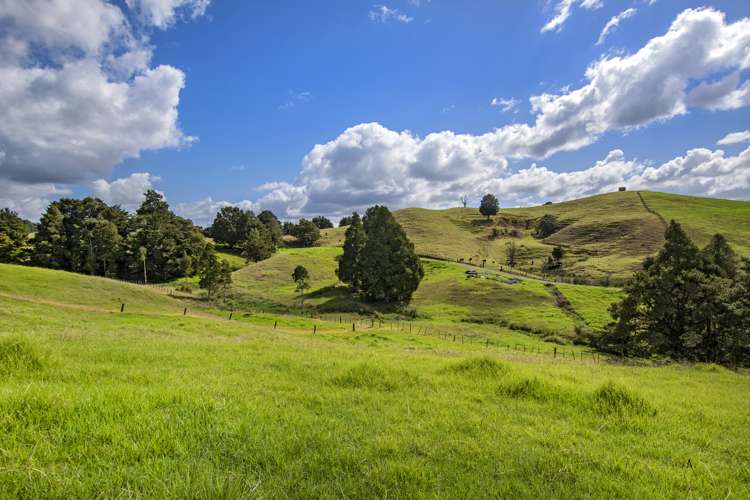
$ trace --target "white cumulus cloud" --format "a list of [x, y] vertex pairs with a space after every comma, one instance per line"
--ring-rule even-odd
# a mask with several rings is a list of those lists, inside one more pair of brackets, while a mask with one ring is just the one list
[[128, 7], [138, 12], [143, 20], [147, 23], [162, 29], [169, 28], [181, 14], [185, 14], [192, 18], [200, 17], [205, 14], [210, 4], [211, 0], [126, 0]]
[[153, 184], [161, 179], [149, 173], [134, 173], [127, 177], [118, 179], [111, 182], [101, 179], [92, 182], [91, 187], [92, 194], [96, 197], [112, 205], [118, 205], [127, 210], [134, 211], [139, 207], [143, 200], [143, 196], [145, 192], [154, 188]]
[[490, 101], [490, 106], [494, 107], [498, 107], [504, 112], [511, 112], [518, 113], [518, 107], [520, 103], [520, 99], [510, 98], [508, 99], [495, 97]]
[[554, 8], [555, 15], [542, 27], [541, 31], [542, 33], [550, 31], [560, 31], [567, 20], [571, 15], [574, 5], [579, 4], [583, 9], [591, 10], [601, 8], [603, 4], [602, 0], [559, 0]]

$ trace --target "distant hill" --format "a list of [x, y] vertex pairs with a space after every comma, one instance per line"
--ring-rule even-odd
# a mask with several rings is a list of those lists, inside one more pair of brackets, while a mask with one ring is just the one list
[[[560, 203], [524, 208], [501, 208], [500, 213], [489, 221], [474, 208], [457, 208], [438, 210], [413, 208], [396, 211], [395, 215], [421, 255], [457, 261], [462, 259], [476, 263], [486, 259], [488, 265], [496, 266], [506, 264], [506, 244], [513, 240], [519, 248], [521, 269], [539, 272], [542, 263], [557, 244], [566, 250], [565, 266], [568, 272], [582, 277], [601, 278], [607, 275], [618, 278], [626, 277], [639, 267], [644, 258], [657, 252], [662, 248], [665, 225], [671, 218], [680, 222], [698, 245], [704, 245], [715, 232], [723, 233], [741, 255], [750, 256], [750, 202], [695, 197], [662, 193], [625, 191], [600, 195]], [[534, 237], [536, 222], [546, 214], [554, 215], [564, 228], [542, 240]], [[340, 246], [343, 240], [344, 227], [324, 231], [323, 245]], [[494, 227], [501, 234], [496, 238], [490, 238]]]

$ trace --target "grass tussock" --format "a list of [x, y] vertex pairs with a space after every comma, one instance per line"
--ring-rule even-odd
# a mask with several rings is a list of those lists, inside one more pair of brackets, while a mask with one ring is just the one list
[[546, 382], [535, 377], [509, 381], [499, 386], [496, 392], [500, 395], [517, 399], [525, 399], [544, 402], [564, 399], [564, 395], [560, 388]]
[[391, 392], [403, 387], [414, 386], [418, 381], [415, 376], [405, 371], [386, 371], [379, 367], [365, 363], [361, 363], [350, 367], [340, 374], [332, 378], [332, 383], [339, 387], [349, 389], [364, 389], [385, 392]]
[[604, 415], [625, 416], [654, 416], [657, 412], [647, 401], [627, 388], [612, 382], [607, 382], [596, 390], [592, 395], [593, 401], [593, 408], [599, 413]]
[[479, 358], [470, 358], [453, 364], [442, 371], [466, 376], [479, 377], [499, 377], [507, 374], [510, 370], [507, 365], [499, 361], [486, 357]]
[[0, 339], [0, 373], [29, 372], [37, 371], [42, 369], [43, 365], [42, 359], [34, 347], [25, 339], [16, 337]]

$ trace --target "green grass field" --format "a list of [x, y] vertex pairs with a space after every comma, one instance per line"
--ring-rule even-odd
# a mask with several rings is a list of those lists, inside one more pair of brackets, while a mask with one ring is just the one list
[[[713, 366], [623, 366], [604, 358], [598, 363], [580, 348], [570, 347], [566, 358], [552, 358], [550, 344], [491, 325], [468, 325], [485, 340], [462, 342], [421, 335], [387, 326], [371, 328], [290, 316], [236, 312], [234, 321], [205, 303], [200, 312], [181, 316], [186, 299], [172, 298], [154, 288], [46, 270], [0, 264], [0, 498], [136, 497], [163, 498], [499, 497], [742, 498], [750, 496], [750, 415], [745, 395], [750, 391], [749, 377]], [[429, 264], [427, 285], [457, 271]], [[503, 347], [523, 341], [528, 353]], [[116, 304], [125, 297], [129, 305], [122, 314]]]

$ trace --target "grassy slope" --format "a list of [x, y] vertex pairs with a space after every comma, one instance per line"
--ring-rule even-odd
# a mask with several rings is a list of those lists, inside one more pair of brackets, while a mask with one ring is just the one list
[[726, 237], [739, 254], [750, 257], [750, 202], [706, 198], [649, 192], [641, 192], [644, 199], [650, 208], [658, 213], [668, 221], [673, 218], [683, 225], [692, 239], [699, 245], [705, 245], [713, 234], [720, 233]]
[[[635, 192], [617, 192], [549, 205], [525, 208], [504, 208], [490, 223], [473, 208], [456, 208], [443, 210], [407, 209], [396, 211], [395, 215], [420, 254], [457, 261], [461, 259], [476, 262], [487, 259], [489, 264], [495, 266], [505, 263], [505, 250], [507, 242], [514, 241], [519, 247], [520, 267], [538, 272], [543, 259], [549, 255], [553, 246], [560, 245], [567, 249], [566, 268], [572, 273], [597, 278], [610, 274], [614, 277], [623, 278], [639, 267], [645, 257], [656, 253], [663, 245], [664, 224], [657, 215], [649, 212]], [[642, 192], [643, 197], [651, 208], [668, 220], [674, 218], [683, 224], [697, 243], [704, 244], [715, 231], [722, 232], [742, 255], [750, 255], [750, 203], [658, 193]], [[532, 222], [545, 214], [553, 214], [567, 225], [564, 229], [542, 241], [533, 238], [533, 228], [526, 228], [526, 221]], [[323, 231], [323, 246], [340, 246], [343, 239], [344, 228]], [[509, 231], [514, 229], [520, 233], [520, 237], [505, 235], [492, 241], [488, 236], [493, 227]]]
[[[426, 275], [410, 304], [420, 316], [438, 323], [457, 322], [468, 320], [478, 320], [482, 322], [500, 321], [548, 333], [569, 336], [573, 334], [573, 322], [561, 309], [557, 308], [551, 295], [540, 282], [528, 280], [516, 285], [509, 285], [495, 280], [465, 279], [465, 269], [455, 264], [424, 261]], [[234, 274], [235, 287], [257, 304], [264, 304], [271, 309], [273, 304], [285, 307], [291, 307], [298, 303], [291, 274], [296, 265], [304, 265], [311, 274], [311, 287], [306, 302], [306, 306], [315, 306], [321, 311], [356, 311], [367, 307], [352, 300], [344, 287], [338, 286], [335, 274], [336, 259], [342, 250], [332, 247], [317, 247], [306, 249], [284, 249], [269, 259], [246, 267]]]
[[[256, 316], [233, 322], [209, 317], [174, 317], [172, 300], [151, 290], [80, 276], [67, 280], [52, 271], [0, 266], [0, 406], [0, 496], [5, 497], [351, 497], [595, 497], [747, 497], [750, 493], [750, 438], [746, 432], [750, 419], [743, 394], [750, 392], [750, 378], [725, 371], [675, 366], [635, 368], [526, 354], [376, 329], [353, 334], [338, 325], [320, 322], [319, 335], [310, 337], [309, 320], [297, 320], [273, 330], [268, 318]], [[162, 303], [165, 314], [107, 313], [111, 297], [127, 294], [152, 313]], [[64, 287], [64, 301], [92, 308], [87, 310], [45, 304], [51, 288]], [[625, 399], [611, 399], [617, 392], [596, 393], [610, 381], [625, 389]], [[9, 351], [10, 339], [21, 339], [20, 347]]]

